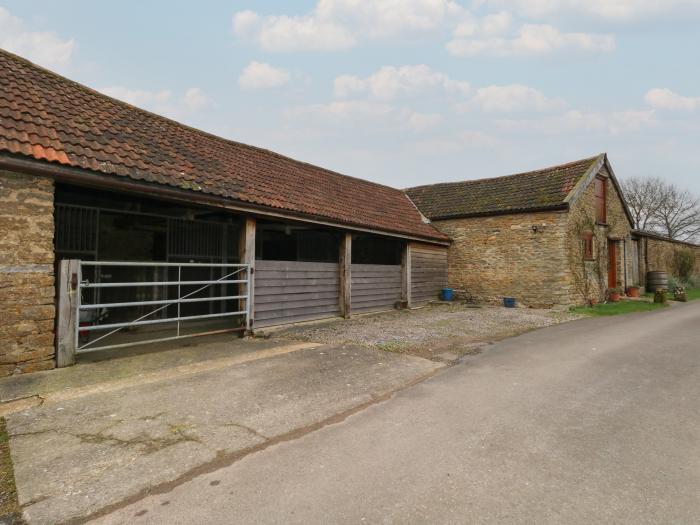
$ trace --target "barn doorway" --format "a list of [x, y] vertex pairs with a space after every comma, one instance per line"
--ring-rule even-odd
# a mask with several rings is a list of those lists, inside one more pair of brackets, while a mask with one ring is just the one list
[[[174, 282], [211, 283], [224, 278], [231, 269], [229, 265], [239, 263], [238, 247], [242, 222], [239, 216], [213, 209], [201, 208], [153, 199], [138, 195], [114, 193], [66, 185], [57, 185], [55, 205], [55, 257], [57, 268], [61, 260], [80, 260], [82, 276], [81, 302], [85, 305], [107, 304], [119, 306], [91, 309], [81, 312], [83, 328], [81, 332], [82, 346], [90, 347], [91, 343], [119, 325], [141, 318], [154, 323], [125, 327], [109, 340], [123, 345], [198, 333], [219, 331], [239, 327], [243, 321], [225, 314], [240, 310], [240, 301], [219, 299], [223, 297], [235, 297], [244, 293], [244, 285], [228, 282], [206, 285], [175, 285]], [[191, 318], [185, 322], [161, 323], [156, 321], [174, 318]], [[187, 299], [196, 299], [182, 303], [174, 301], [198, 289], [203, 288]], [[120, 283], [151, 283], [137, 286], [121, 286]], [[102, 264], [111, 261], [120, 264]]]

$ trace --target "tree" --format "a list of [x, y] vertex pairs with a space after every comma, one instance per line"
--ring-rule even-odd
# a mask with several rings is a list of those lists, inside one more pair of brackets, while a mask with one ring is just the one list
[[654, 224], [654, 217], [660, 208], [663, 197], [665, 184], [663, 180], [657, 177], [632, 177], [621, 182], [623, 192], [634, 221], [634, 228], [640, 230], [650, 230]]
[[653, 231], [677, 240], [691, 240], [700, 234], [700, 199], [688, 191], [684, 190], [657, 177], [644, 178], [639, 176], [622, 181], [623, 192], [633, 218], [635, 229]]
[[674, 185], [667, 185], [663, 194], [663, 198], [659, 207], [654, 213], [654, 217], [656, 228], [672, 239], [683, 240], [690, 240], [700, 234], [700, 199], [688, 191], [680, 189]]

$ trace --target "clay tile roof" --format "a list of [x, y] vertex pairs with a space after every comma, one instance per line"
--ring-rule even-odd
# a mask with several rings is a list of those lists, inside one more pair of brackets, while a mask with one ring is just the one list
[[578, 182], [601, 157], [597, 156], [539, 170], [494, 178], [420, 186], [408, 189], [406, 193], [426, 217], [432, 220], [474, 216], [499, 214], [558, 208], [566, 207], [565, 199]]
[[0, 50], [0, 152], [97, 172], [112, 175], [223, 197], [244, 203], [287, 211], [296, 216], [323, 219], [347, 225], [445, 242], [448, 238], [423, 221], [417, 210], [402, 191], [344, 175], [289, 158], [267, 150], [224, 139], [192, 128], [121, 102], [51, 72], [13, 54]]

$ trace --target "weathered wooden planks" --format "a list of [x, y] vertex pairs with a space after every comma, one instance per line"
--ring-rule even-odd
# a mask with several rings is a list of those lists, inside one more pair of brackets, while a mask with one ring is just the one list
[[255, 326], [260, 327], [331, 317], [340, 315], [340, 275], [338, 263], [317, 263], [286, 261], [267, 261], [257, 260], [256, 266], [255, 293], [256, 297], [255, 310]]
[[447, 285], [447, 249], [415, 243], [411, 243], [411, 301], [413, 305], [425, 304], [430, 301], [438, 299], [440, 290]]
[[402, 269], [400, 265], [353, 264], [351, 272], [352, 276], [352, 312], [359, 312], [376, 311], [393, 309], [396, 303], [402, 300]]

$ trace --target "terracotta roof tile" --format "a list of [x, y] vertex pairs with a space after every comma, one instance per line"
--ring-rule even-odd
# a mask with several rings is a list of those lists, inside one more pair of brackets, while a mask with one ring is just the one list
[[442, 183], [411, 188], [405, 191], [423, 214], [431, 220], [526, 211], [561, 207], [565, 206], [565, 199], [581, 178], [600, 157], [596, 156], [578, 161], [534, 171], [501, 177], [449, 183]]
[[413, 205], [400, 190], [343, 175], [259, 148], [228, 140], [197, 130], [113, 99], [53, 73], [0, 49], [0, 152], [31, 157], [35, 159], [218, 196], [245, 203], [283, 210], [299, 215], [322, 218], [348, 225], [442, 241], [448, 239], [429, 224], [424, 223]]

